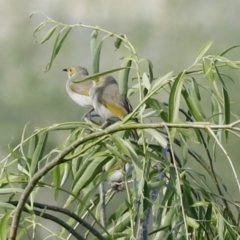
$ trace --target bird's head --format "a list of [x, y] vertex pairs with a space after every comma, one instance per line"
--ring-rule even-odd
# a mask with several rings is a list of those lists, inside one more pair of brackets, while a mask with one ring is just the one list
[[88, 75], [88, 73], [87, 69], [80, 66], [76, 66], [72, 67], [69, 67], [62, 70], [67, 72], [69, 77], [70, 77], [74, 76], [78, 74], [84, 76]]

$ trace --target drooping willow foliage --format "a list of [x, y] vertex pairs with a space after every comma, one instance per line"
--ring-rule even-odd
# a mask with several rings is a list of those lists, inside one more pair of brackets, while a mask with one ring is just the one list
[[[139, 57], [133, 45], [125, 35], [113, 33], [101, 28], [82, 24], [71, 25], [58, 22], [46, 16], [45, 20], [36, 27], [33, 33], [34, 37], [40, 31], [46, 31], [45, 37], [38, 42], [42, 44], [51, 39], [55, 39], [50, 59], [45, 70], [50, 71], [56, 57], [61, 57], [61, 48], [73, 29], [89, 28], [93, 75], [81, 80], [94, 79], [113, 72], [119, 72], [118, 84], [122, 95], [133, 95], [138, 97], [138, 103], [131, 114], [124, 119], [103, 130], [97, 124], [89, 122], [77, 122], [57, 123], [51, 126], [35, 130], [30, 136], [26, 136], [24, 130], [21, 142], [14, 148], [9, 149], [10, 153], [6, 158], [1, 160], [0, 185], [0, 195], [8, 196], [8, 201], [1, 201], [0, 224], [0, 239], [34, 239], [37, 229], [44, 228], [48, 237], [52, 236], [56, 239], [207, 239], [238, 239], [239, 227], [239, 206], [227, 192], [228, 183], [222, 181], [219, 173], [215, 170], [216, 152], [221, 152], [229, 164], [239, 192], [240, 186], [236, 170], [230, 155], [223, 146], [232, 136], [239, 137], [239, 121], [231, 110], [230, 97], [228, 90], [228, 83], [232, 78], [229, 72], [238, 68], [240, 62], [225, 58], [226, 54], [240, 46], [234, 46], [219, 54], [211, 55], [206, 54], [212, 43], [205, 44], [199, 51], [193, 64], [175, 75], [171, 72], [161, 76], [155, 76], [153, 65], [150, 60]], [[122, 66], [99, 73], [100, 58], [103, 44], [107, 38], [111, 38], [116, 49], [125, 47], [129, 52], [122, 60]], [[121, 194], [104, 183], [114, 171], [116, 164], [125, 172], [124, 166], [127, 162], [133, 166], [132, 176], [125, 175], [124, 190]], [[53, 195], [56, 201], [64, 195], [65, 202], [58, 202], [57, 206], [50, 206], [46, 194], [46, 201], [39, 203], [36, 198], [45, 191]], [[57, 132], [64, 132], [67, 137], [62, 140], [62, 144], [50, 149], [49, 140]], [[133, 141], [128, 133], [132, 129], [136, 129], [140, 137], [138, 142]], [[56, 232], [42, 219], [47, 219], [60, 226], [61, 230]], [[210, 108], [203, 104], [203, 96], [210, 99], [211, 113], [205, 110]], [[158, 101], [161, 93], [168, 94], [168, 98], [165, 103]], [[143, 73], [139, 63], [147, 65], [148, 71]], [[189, 163], [194, 163], [195, 168], [189, 167]], [[130, 80], [133, 85], [129, 90], [128, 88]], [[114, 210], [109, 208], [115, 201]], [[130, 79], [130, 72], [134, 77]], [[118, 201], [120, 194], [122, 199]], [[17, 165], [17, 169], [12, 170]], [[138, 122], [133, 121], [137, 118]]]

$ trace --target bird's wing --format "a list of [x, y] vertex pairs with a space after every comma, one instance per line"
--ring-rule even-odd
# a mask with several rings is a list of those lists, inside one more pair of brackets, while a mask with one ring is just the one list
[[89, 96], [89, 91], [92, 85], [92, 83], [91, 82], [77, 83], [71, 83], [70, 81], [69, 85], [70, 89], [74, 92], [78, 94], [85, 95], [85, 96]]
[[102, 91], [100, 99], [101, 103], [115, 116], [121, 119], [123, 119], [126, 115], [132, 111], [132, 108], [128, 100], [125, 96], [120, 95], [119, 90], [118, 84], [116, 83], [112, 83], [106, 87], [101, 89]]
[[102, 104], [115, 116], [121, 119], [122, 119], [128, 114], [126, 110], [120, 105], [112, 101], [109, 101], [105, 99], [107, 98], [102, 98], [101, 101]]
[[133, 109], [132, 106], [129, 100], [126, 96], [121, 95], [120, 98], [121, 96], [121, 102], [123, 106], [129, 114], [130, 113], [134, 110]]

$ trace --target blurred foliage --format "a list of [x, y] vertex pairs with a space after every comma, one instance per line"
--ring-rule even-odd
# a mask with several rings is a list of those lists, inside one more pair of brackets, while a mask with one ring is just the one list
[[[141, 59], [133, 44], [126, 35], [113, 33], [102, 28], [80, 23], [72, 25], [59, 22], [46, 16], [35, 29], [33, 34], [44, 33], [38, 42], [44, 45], [51, 41], [52, 46], [45, 70], [49, 71], [53, 67], [67, 40], [74, 30], [92, 30], [90, 45], [92, 60], [93, 77], [119, 71], [118, 79], [122, 94], [137, 96], [137, 105], [129, 116], [104, 131], [94, 124], [78, 122], [55, 123], [51, 126], [37, 129], [32, 133], [24, 131], [20, 144], [13, 149], [9, 148], [10, 154], [0, 162], [3, 166], [0, 181], [2, 194], [7, 195], [8, 202], [0, 202], [2, 208], [7, 210], [1, 214], [0, 230], [2, 239], [7, 239], [7, 221], [17, 222], [23, 211], [31, 213], [21, 220], [18, 238], [27, 232], [33, 239], [37, 228], [44, 227], [50, 236], [57, 234], [38, 220], [39, 214], [43, 218], [50, 219], [63, 227], [62, 231], [55, 236], [59, 239], [69, 239], [71, 233], [78, 239], [101, 239], [98, 234], [107, 239], [142, 239], [139, 235], [148, 233], [151, 239], [237, 239], [239, 231], [239, 207], [235, 200], [228, 192], [229, 182], [223, 180], [214, 165], [221, 153], [228, 164], [234, 183], [237, 187], [237, 197], [240, 192], [240, 184], [231, 154], [225, 147], [232, 137], [239, 142], [238, 117], [231, 107], [230, 83], [235, 85], [235, 78], [230, 74], [239, 67], [240, 62], [225, 56], [239, 49], [237, 44], [220, 53], [209, 54], [213, 42], [207, 42], [199, 51], [196, 58], [191, 65], [175, 75], [172, 71], [160, 77], [154, 70], [154, 65], [149, 59]], [[128, 163], [133, 166], [133, 184], [127, 184], [128, 176], [125, 176], [126, 200], [116, 207], [115, 211], [106, 215], [101, 194], [96, 194], [97, 187], [113, 173], [116, 162], [123, 166]], [[71, 207], [74, 214], [62, 222], [45, 213], [52, 206], [40, 206], [36, 201], [42, 189], [51, 189], [55, 200], [66, 196], [62, 204], [67, 209]], [[122, 59], [122, 68], [109, 68], [105, 71], [99, 71], [105, 45], [114, 47], [126, 53]], [[84, 227], [90, 231], [77, 231], [67, 229], [81, 221], [91, 221], [94, 231], [85, 223]], [[121, 132], [135, 128], [141, 137], [138, 142], [134, 142]], [[120, 194], [110, 189], [106, 195], [106, 208], [108, 208], [114, 194]], [[21, 202], [14, 211], [13, 218], [9, 214], [17, 203], [12, 201], [22, 193]], [[52, 144], [51, 139], [54, 135], [61, 133], [61, 140], [56, 144]], [[169, 96], [166, 104], [159, 101], [161, 95]], [[137, 116], [140, 123], [133, 123], [129, 120]], [[29, 199], [29, 205], [25, 208], [23, 203]], [[152, 211], [151, 226], [147, 224]], [[10, 171], [17, 163], [17, 171]], [[39, 212], [36, 208], [45, 208], [44, 212]], [[197, 168], [190, 167], [194, 161]], [[54, 209], [59, 213], [64, 209]], [[149, 233], [145, 230], [146, 224], [149, 229]], [[82, 217], [77, 221], [76, 216]], [[129, 84], [129, 79], [134, 80]]]
[[[82, 110], [68, 98], [65, 92], [65, 82], [66, 76], [60, 71], [67, 66], [79, 64], [91, 67], [91, 53], [88, 47], [91, 33], [88, 29], [74, 29], [68, 37], [54, 63], [52, 70], [45, 74], [41, 73], [50, 57], [54, 38], [42, 45], [36, 44], [31, 34], [36, 25], [44, 19], [40, 16], [29, 22], [28, 18], [29, 12], [37, 9], [46, 13], [54, 18], [66, 23], [76, 23], [83, 22], [93, 26], [97, 25], [115, 32], [126, 34], [137, 50], [138, 55], [152, 60], [154, 72], [154, 76], [161, 76], [174, 69], [175, 74], [187, 68], [194, 60], [197, 51], [203, 43], [212, 40], [214, 43], [208, 54], [219, 54], [222, 50], [239, 43], [239, 33], [238, 28], [240, 3], [232, 0], [228, 1], [221, 0], [208, 2], [184, 1], [157, 1], [150, 4], [146, 1], [130, 2], [121, 1], [117, 4], [112, 0], [87, 1], [83, 3], [75, 0], [65, 2], [57, 0], [47, 1], [33, 1], [23, 0], [19, 2], [9, 0], [0, 2], [2, 13], [0, 17], [1, 21], [0, 45], [1, 49], [1, 86], [0, 90], [1, 96], [0, 107], [1, 111], [0, 140], [0, 155], [2, 159], [8, 152], [8, 144], [15, 147], [20, 141], [23, 127], [29, 122], [25, 135], [30, 136], [34, 126], [43, 127], [56, 123], [80, 120]], [[216, 172], [228, 186], [228, 193], [232, 194], [234, 199], [238, 199], [239, 194], [232, 174], [224, 155], [217, 149], [215, 153], [215, 160], [214, 165]], [[122, 47], [113, 53], [115, 47], [110, 39], [104, 45], [101, 58], [101, 71], [112, 69], [122, 65], [121, 57], [126, 56], [126, 52]], [[239, 72], [225, 67], [223, 71], [235, 80], [234, 84], [229, 80], [225, 79], [230, 98], [232, 112], [239, 116], [238, 98], [239, 80]], [[238, 159], [238, 148], [239, 140], [238, 136], [231, 136], [226, 143], [222, 143], [230, 155], [236, 169], [240, 167]], [[200, 86], [201, 104], [207, 120], [212, 116], [212, 111], [217, 111], [216, 103]], [[69, 134], [68, 131], [57, 131], [48, 136], [47, 152], [62, 144]], [[45, 201], [47, 195], [49, 203], [56, 204], [51, 190], [45, 189], [35, 196], [38, 201]], [[204, 173], [195, 161], [187, 161], [186, 166]], [[227, 53], [227, 59], [239, 59], [239, 49]], [[211, 87], [213, 83], [205, 81], [203, 76], [194, 76], [195, 80], [202, 83], [206, 86]], [[168, 91], [164, 91], [156, 99], [160, 101], [168, 101]], [[134, 106], [139, 103], [135, 93], [130, 99]], [[141, 75], [149, 69], [145, 63], [140, 66]], [[64, 202], [67, 195], [58, 197], [58, 203]], [[201, 154], [204, 159], [207, 155], [198, 147], [196, 151]], [[207, 181], [212, 190], [214, 185], [207, 176]], [[46, 32], [41, 32], [37, 39], [41, 40]], [[17, 171], [15, 164], [9, 171]], [[183, 99], [180, 105], [187, 109]], [[187, 86], [193, 88], [194, 80]], [[134, 74], [130, 73], [129, 79], [133, 78]], [[214, 141], [210, 140], [211, 148]], [[2, 200], [9, 198], [2, 196]], [[179, 155], [180, 150], [175, 149]], [[188, 143], [191, 148], [193, 143]], [[129, 85], [133, 85], [130, 80]], [[195, 98], [195, 93], [191, 91]]]

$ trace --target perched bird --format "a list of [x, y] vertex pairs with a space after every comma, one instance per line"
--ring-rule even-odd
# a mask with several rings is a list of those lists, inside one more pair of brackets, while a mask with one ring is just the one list
[[[112, 76], [108, 75], [109, 76], [104, 76], [99, 78], [98, 80], [93, 82], [93, 85], [91, 89], [89, 94], [92, 101], [93, 106], [95, 110], [105, 121], [102, 128], [106, 127], [117, 120], [121, 120], [125, 117], [132, 112], [132, 107], [127, 97], [120, 94], [119, 87], [117, 82]], [[108, 179], [108, 180], [114, 190], [122, 190], [122, 184], [124, 181], [124, 175], [122, 171], [116, 168], [112, 175]], [[125, 171], [127, 175], [130, 175], [133, 169], [132, 165], [126, 162], [125, 167]], [[132, 130], [131, 133], [136, 142], [139, 138], [136, 130]]]
[[[108, 181], [113, 189], [117, 191], [122, 191], [124, 188], [124, 178], [125, 180], [124, 174], [120, 169], [119, 171], [119, 166], [116, 166], [114, 169], [113, 173], [109, 176]], [[133, 169], [133, 167], [131, 164], [127, 163], [126, 163], [124, 167], [125, 167], [125, 173], [128, 178], [132, 173]]]
[[[109, 125], [117, 120], [121, 120], [125, 117], [132, 112], [132, 107], [127, 97], [120, 94], [119, 87], [117, 82], [112, 76], [108, 75], [109, 76], [104, 76], [99, 78], [98, 80], [93, 82], [93, 85], [89, 93], [93, 106], [95, 110], [99, 115], [101, 117], [106, 121], [103, 125], [103, 129]], [[137, 132], [133, 130], [132, 133], [134, 140], [138, 140]]]
[[84, 82], [78, 83], [72, 83], [73, 81], [82, 79], [87, 76], [89, 75], [87, 69], [80, 66], [76, 66], [74, 67], [70, 67], [62, 70], [67, 72], [68, 74], [68, 79], [66, 85], [66, 90], [72, 100], [84, 108], [88, 108], [92, 110], [86, 112], [82, 118], [83, 120], [87, 120], [91, 119], [91, 113], [94, 109], [92, 103], [92, 101], [89, 95], [89, 91], [92, 86], [93, 86], [93, 82], [92, 80], [88, 80]]

